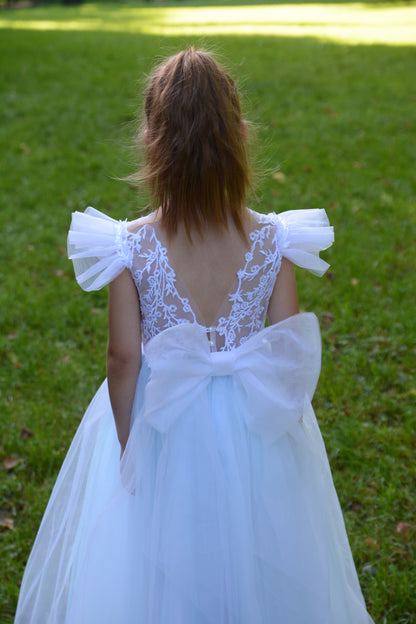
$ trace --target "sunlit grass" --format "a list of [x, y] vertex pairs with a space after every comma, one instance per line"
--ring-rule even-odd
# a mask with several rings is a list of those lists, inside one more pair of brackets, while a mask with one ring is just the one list
[[409, 5], [399, 6], [385, 5], [377, 7], [357, 3], [353, 4], [304, 4], [286, 5], [191, 7], [166, 7], [160, 6], [155, 8], [112, 5], [87, 4], [76, 8], [59, 7], [30, 9], [15, 13], [4, 14], [0, 20], [0, 28], [44, 30], [128, 32], [157, 35], [194, 35], [198, 36], [231, 35], [256, 35], [302, 37], [306, 36], [351, 43], [375, 43], [416, 45], [416, 6]]

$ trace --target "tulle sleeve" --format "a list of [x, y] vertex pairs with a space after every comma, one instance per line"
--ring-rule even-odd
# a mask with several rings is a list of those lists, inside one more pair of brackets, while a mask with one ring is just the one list
[[315, 275], [322, 276], [330, 265], [319, 257], [319, 252], [330, 247], [334, 241], [334, 233], [324, 209], [299, 209], [270, 215], [278, 228], [278, 242], [282, 255], [299, 267], [305, 268]]
[[84, 213], [76, 212], [72, 213], [72, 220], [68, 236], [68, 256], [73, 262], [77, 282], [86, 291], [98, 290], [113, 280], [126, 268], [131, 268], [131, 250], [128, 245], [127, 234], [127, 222], [118, 221], [89, 206]]

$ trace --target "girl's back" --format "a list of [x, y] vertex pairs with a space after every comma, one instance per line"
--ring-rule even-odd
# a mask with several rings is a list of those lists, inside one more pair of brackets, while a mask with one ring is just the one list
[[[179, 226], [177, 232], [169, 240], [166, 230], [161, 226], [157, 230], [159, 238], [166, 249], [170, 264], [178, 278], [188, 292], [200, 315], [200, 321], [208, 327], [214, 325], [218, 318], [218, 313], [224, 301], [231, 292], [237, 272], [244, 264], [244, 257], [249, 248], [249, 244], [236, 229], [235, 225], [231, 222], [226, 229], [213, 226], [205, 228], [203, 236], [195, 231], [191, 233], [191, 242], [183, 226]], [[247, 232], [253, 227], [249, 215], [247, 215]]]
[[[141, 309], [141, 319], [145, 342], [168, 327], [185, 322], [192, 322], [210, 330], [211, 346], [219, 350], [230, 350], [237, 347], [264, 326], [266, 313], [273, 290], [279, 291], [279, 297], [287, 303], [291, 297], [292, 314], [297, 312], [297, 300], [284, 282], [277, 284], [276, 280], [281, 269], [282, 255], [279, 247], [283, 234], [283, 227], [279, 220], [246, 210], [244, 216], [244, 230], [243, 235], [231, 221], [226, 227], [213, 226], [206, 228], [203, 235], [192, 231], [191, 238], [180, 223], [175, 233], [169, 237], [156, 213], [128, 225], [127, 244], [127, 261], [132, 267], [132, 275], [139, 293]], [[276, 306], [272, 314], [282, 307]]]

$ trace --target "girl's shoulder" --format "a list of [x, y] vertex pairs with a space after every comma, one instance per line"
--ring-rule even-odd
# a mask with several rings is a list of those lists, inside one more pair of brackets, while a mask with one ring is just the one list
[[138, 218], [132, 221], [127, 221], [126, 226], [129, 233], [135, 235], [143, 226], [148, 225], [155, 226], [158, 222], [157, 210]]
[[267, 214], [255, 211], [254, 209], [248, 208], [248, 212], [251, 224], [255, 226], [259, 226], [260, 227], [272, 223], [272, 216], [276, 213], [271, 213]]

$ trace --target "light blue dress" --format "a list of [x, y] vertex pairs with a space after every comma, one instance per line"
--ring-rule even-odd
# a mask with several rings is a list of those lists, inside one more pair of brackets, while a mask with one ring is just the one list
[[67, 244], [79, 283], [86, 291], [101, 288], [128, 267], [139, 292], [143, 335], [143, 356], [132, 415], [130, 437], [121, 462], [106, 380], [102, 384], [86, 412], [60, 472], [26, 568], [15, 623], [24, 624], [368, 624], [372, 622], [364, 604], [323, 442], [311, 405], [320, 370], [321, 344], [317, 317], [307, 312], [264, 329], [267, 308], [283, 257], [321, 276], [329, 265], [319, 258], [319, 251], [332, 245], [334, 235], [323, 210], [300, 210], [266, 216], [251, 212], [255, 225], [249, 235], [249, 247], [230, 291], [212, 327], [206, 328], [187, 288], [173, 269], [156, 225], [146, 224], [133, 234], [127, 222], [118, 222], [91, 208], [84, 213], [74, 213]]

